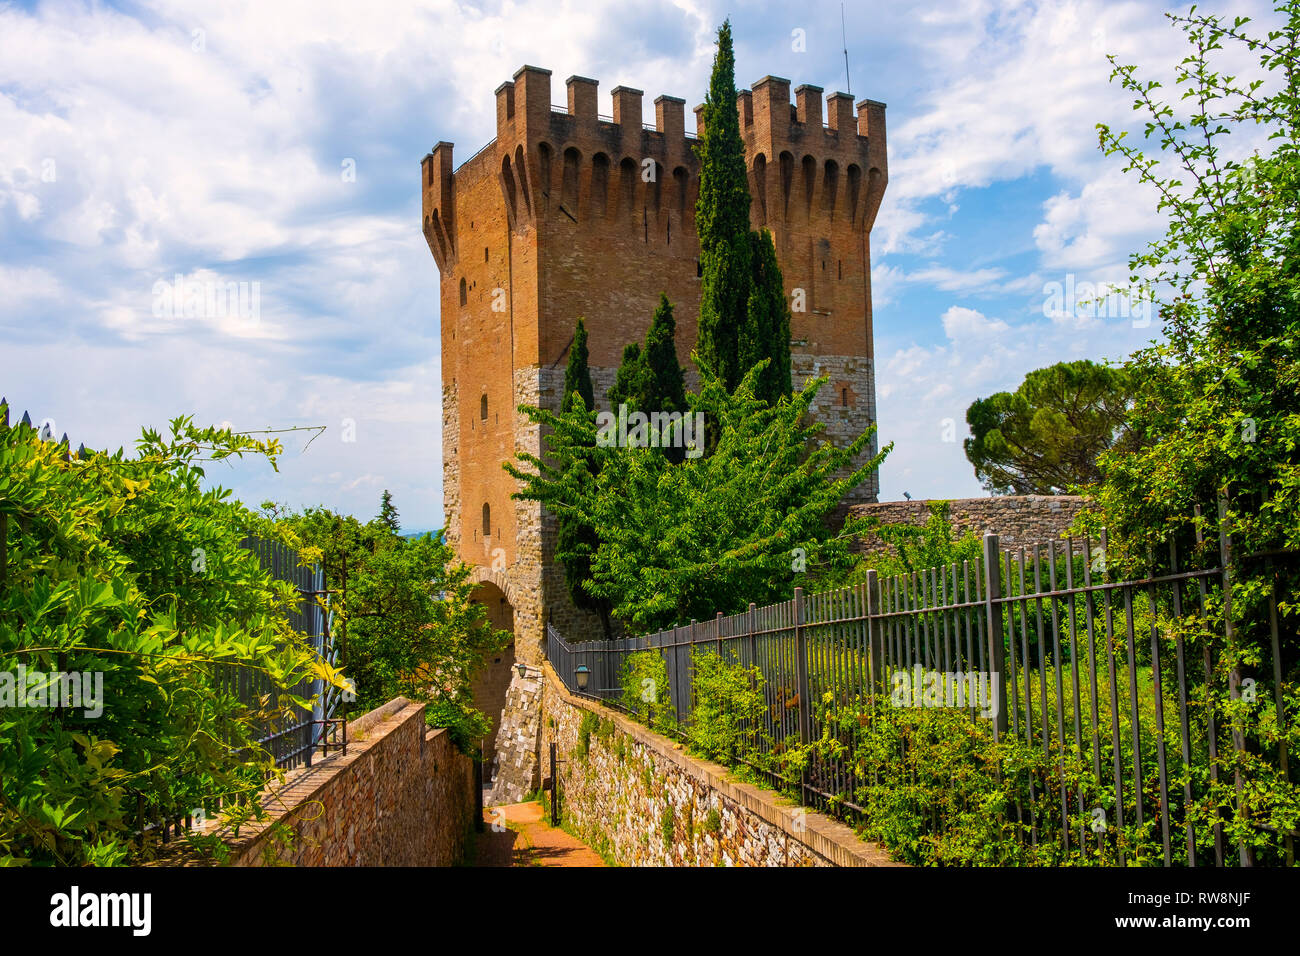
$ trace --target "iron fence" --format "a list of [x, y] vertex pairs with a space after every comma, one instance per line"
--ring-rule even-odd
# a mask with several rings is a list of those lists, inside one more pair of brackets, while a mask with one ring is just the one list
[[[256, 743], [270, 753], [278, 768], [291, 769], [304, 764], [310, 767], [315, 751], [334, 748], [334, 715], [341, 701], [340, 692], [319, 678], [309, 678], [286, 690], [295, 696], [313, 698], [315, 704], [310, 711], [293, 705], [286, 715], [267, 721]], [[321, 565], [303, 566], [296, 550], [279, 542], [249, 536], [240, 545], [257, 556], [263, 570], [276, 580], [293, 584], [300, 597], [298, 609], [289, 613], [289, 625], [301, 635], [317, 656], [334, 666], [338, 665], [339, 650], [331, 639], [328, 616], [315, 598], [328, 593]], [[240, 700], [251, 707], [257, 707], [265, 696], [279, 692], [273, 680], [265, 673], [234, 665], [221, 665], [218, 678], [236, 692]]]
[[[982, 559], [888, 578], [869, 572], [863, 584], [827, 593], [809, 594], [796, 587], [792, 600], [634, 638], [570, 643], [548, 626], [548, 659], [569, 690], [623, 707], [622, 675], [632, 653], [655, 650], [663, 657], [670, 687], [661, 705], [672, 709], [678, 728], [688, 728], [696, 698], [692, 655], [706, 651], [758, 671], [765, 710], [759, 720], [741, 723], [747, 744], [734, 758], [750, 764], [776, 785], [797, 790], [806, 804], [845, 815], [864, 814], [863, 793], [909, 782], [888, 780], [858, 749], [887, 708], [936, 707], [969, 711], [969, 726], [989, 742], [1043, 755], [1033, 768], [999, 766], [997, 773], [1018, 774], [1017, 800], [1004, 823], [1018, 840], [1056, 855], [1118, 863], [1133, 862], [1140, 841], [1156, 847], [1154, 861], [1169, 866], [1256, 862], [1249, 845], [1226, 838], [1224, 809], [1206, 807], [1230, 785], [1241, 799], [1243, 757], [1247, 752], [1291, 782], [1286, 741], [1285, 675], [1295, 664], [1296, 634], [1280, 635], [1277, 579], [1281, 553], [1262, 557], [1273, 585], [1266, 601], [1269, 622], [1257, 666], [1249, 672], [1223, 654], [1233, 642], [1232, 625], [1211, 629], [1210, 605], [1221, 611], [1236, 562], [1230, 538], [1221, 535], [1217, 550], [1199, 538], [1150, 556], [1147, 574], [1118, 581], [1107, 566], [1105, 532], [1097, 541], [1069, 538], [1002, 551], [996, 533], [984, 536]], [[1247, 686], [1261, 705], [1275, 708], [1277, 734], [1247, 734], [1233, 711]], [[780, 757], [801, 744], [806, 758], [797, 777], [783, 773]], [[1281, 854], [1292, 864], [1294, 831], [1275, 831]], [[578, 667], [587, 669], [587, 689], [577, 688]]]

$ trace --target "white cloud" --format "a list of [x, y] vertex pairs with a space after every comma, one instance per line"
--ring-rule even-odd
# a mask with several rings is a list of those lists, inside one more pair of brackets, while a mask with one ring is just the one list
[[910, 282], [917, 282], [929, 284], [943, 291], [954, 292], [965, 292], [996, 287], [1006, 274], [1004, 270], [997, 268], [979, 269], [967, 272], [932, 264], [930, 267], [908, 273], [906, 278]]
[[5, 303], [10, 308], [19, 308], [40, 301], [55, 301], [62, 297], [63, 291], [57, 278], [46, 269], [35, 267], [14, 267], [0, 263], [0, 303]]
[[978, 311], [960, 306], [952, 306], [943, 315], [941, 320], [944, 331], [950, 341], [964, 346], [973, 344], [982, 346], [994, 344], [993, 336], [999, 336], [1009, 330], [1009, 326], [1000, 320], [990, 320]]
[[364, 474], [345, 482], [341, 486], [341, 490], [346, 492], [355, 490], [362, 487], [371, 488], [378, 488], [382, 486], [385, 480], [382, 475]]
[[1141, 248], [1152, 235], [1152, 215], [1159, 198], [1154, 188], [1143, 186], [1133, 177], [1116, 168], [1105, 172], [1073, 194], [1064, 190], [1044, 202], [1044, 220], [1033, 230], [1034, 242], [1041, 252], [1043, 265], [1048, 268], [1071, 268], [1077, 270], [1109, 267], [1127, 277], [1128, 271], [1122, 265], [1130, 253]]
[[[141, 424], [191, 409], [205, 419], [258, 427], [358, 420], [358, 442], [348, 448], [329, 434], [274, 474], [232, 475], [244, 497], [289, 499], [308, 486], [365, 515], [375, 510], [367, 482], [385, 475], [408, 522], [431, 527], [440, 515], [437, 275], [418, 227], [417, 161], [436, 139], [455, 140], [462, 159], [495, 135], [494, 89], [524, 62], [552, 67], [552, 101], [562, 102], [568, 73], [600, 78], [602, 113], [616, 83], [644, 89], [647, 120], [659, 92], [702, 100], [722, 4], [699, 0], [630, 5], [610, 17], [577, 0], [497, 3], [311, 0], [239, 5], [207, 0], [146, 0], [126, 13], [104, 4], [59, 0], [34, 7], [0, 6], [0, 331], [6, 336], [7, 386], [17, 404], [47, 405], [91, 444], [129, 444]], [[1051, 359], [1120, 344], [1102, 338], [1116, 323], [1019, 322], [1045, 280], [1069, 271], [1114, 283], [1123, 256], [1149, 227], [1143, 202], [1095, 148], [1097, 120], [1130, 121], [1128, 97], [1107, 82], [1101, 46], [1142, 64], [1173, 64], [1183, 53], [1176, 33], [1147, 2], [1028, 3], [1022, 0], [959, 0], [916, 11], [899, 5], [852, 26], [850, 44], [908, 65], [870, 82], [894, 84], [889, 118], [890, 184], [872, 239], [877, 336], [892, 319], [887, 308], [913, 290], [980, 298], [928, 313], [930, 328], [949, 337], [936, 347], [904, 342], [880, 365], [884, 432], [927, 434], [960, 403]], [[1025, 271], [982, 256], [954, 225], [975, 207], [973, 190], [1046, 173], [1041, 223], [1018, 240], [1039, 262]], [[838, 55], [790, 59], [789, 28], [783, 17], [735, 17], [740, 81], [773, 72], [836, 89]], [[175, 277], [260, 283], [260, 322], [242, 325], [225, 313], [163, 322], [152, 310], [154, 284]], [[808, 36], [813, 46], [838, 33], [838, 10]], [[915, 475], [935, 475], [922, 456], [905, 465]], [[343, 159], [356, 160], [356, 183], [339, 176]], [[1228, 0], [1229, 14], [1262, 6]]]
[[[1140, 63], [1156, 77], [1168, 79], [1170, 68], [1185, 54], [1181, 34], [1170, 26], [1159, 7], [1143, 3], [1084, 0], [1050, 4], [972, 0], [927, 13], [920, 18], [930, 28], [918, 53], [917, 69], [926, 77], [926, 89], [907, 114], [895, 118], [890, 128], [890, 184], [878, 224], [877, 255], [911, 253], [935, 231], [939, 220], [953, 217], [955, 196], [1040, 173], [1069, 185], [1045, 203], [1043, 223], [1026, 240], [1037, 246], [1048, 268], [1116, 267], [1160, 229], [1151, 197], [1132, 176], [1121, 173], [1122, 162], [1098, 150], [1096, 124], [1103, 121], [1118, 129], [1140, 130], [1140, 120], [1131, 109], [1131, 96], [1110, 80], [1106, 53], [1114, 53], [1122, 63]], [[944, 212], [928, 211], [935, 201], [943, 204]]]
[[877, 258], [871, 265], [871, 297], [873, 309], [878, 310], [894, 302], [901, 284], [907, 280], [900, 267], [891, 266]]
[[[1150, 338], [1151, 329], [1135, 327], [1131, 319], [1094, 319], [1085, 324], [1058, 322], [1041, 317], [1013, 325], [966, 306], [951, 305], [939, 318], [946, 339], [935, 346], [908, 345], [878, 359], [878, 409], [881, 442], [896, 441], [896, 448], [881, 469], [881, 500], [899, 499], [906, 490], [915, 497], [963, 497], [984, 495], [960, 444], [968, 434], [965, 424], [966, 408], [977, 398], [1018, 387], [1026, 372], [1062, 361], [1089, 358], [1095, 361], [1122, 358]], [[946, 419], [957, 423], [955, 441], [947, 441]]]
[[[476, 7], [455, 2], [285, 0], [274, 4], [149, 0], [131, 12], [69, 0], [28, 9], [0, 5], [0, 294], [0, 326], [9, 341], [21, 333], [32, 347], [26, 367], [8, 372], [7, 385], [31, 403], [61, 402], [65, 418], [104, 443], [130, 443], [140, 423], [188, 407], [262, 427], [311, 415], [356, 418], [364, 462], [316, 442], [308, 457], [326, 460], [342, 503], [353, 502], [376, 475], [387, 475], [405, 518], [419, 527], [441, 520], [437, 273], [418, 228], [418, 159], [436, 139], [455, 139], [464, 158], [495, 134], [494, 89], [524, 62], [555, 67], [552, 100], [562, 102], [568, 72], [602, 79], [602, 112], [609, 112], [608, 89], [619, 83], [645, 88], [648, 117], [659, 92], [696, 97], [704, 89], [717, 15], [686, 3], [655, 3], [608, 18], [573, 0]], [[176, 318], [154, 315], [154, 287], [180, 274], [188, 281], [260, 283], [260, 320], [248, 323], [226, 311]], [[294, 498], [289, 471], [279, 480], [251, 481], [240, 493]], [[92, 382], [115, 397], [72, 406], [67, 399]], [[63, 371], [72, 355], [97, 370], [72, 377]], [[339, 175], [344, 159], [355, 160], [356, 182]], [[317, 472], [309, 466], [294, 477], [308, 482]]]

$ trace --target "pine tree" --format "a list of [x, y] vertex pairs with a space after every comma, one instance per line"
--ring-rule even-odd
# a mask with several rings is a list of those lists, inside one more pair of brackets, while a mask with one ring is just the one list
[[1100, 481], [1099, 456], [1114, 448], [1124, 456], [1133, 451], [1125, 423], [1137, 383], [1122, 369], [1101, 365], [1085, 359], [1057, 364], [1029, 372], [1015, 392], [999, 392], [971, 403], [966, 416], [972, 437], [964, 441], [965, 453], [986, 490], [993, 494], [1044, 495], [1067, 493], [1075, 486]]
[[718, 30], [718, 46], [703, 113], [704, 131], [696, 147], [701, 163], [700, 187], [695, 220], [701, 248], [702, 282], [697, 354], [700, 363], [714, 371], [728, 389], [736, 388], [747, 369], [741, 367], [737, 340], [747, 314], [751, 276], [749, 226], [750, 195], [737, 107], [731, 30], [729, 20]]
[[395, 534], [400, 532], [399, 512], [393, 504], [391, 492], [386, 488], [382, 494], [379, 520]]

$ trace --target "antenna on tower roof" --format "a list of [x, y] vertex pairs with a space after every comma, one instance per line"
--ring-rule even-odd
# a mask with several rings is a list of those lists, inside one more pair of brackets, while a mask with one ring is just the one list
[[849, 63], [846, 34], [844, 4], [841, 2], [842, 35], [843, 49], [845, 61], [847, 94], [852, 94], [851, 85], [851, 80], [849, 70]]

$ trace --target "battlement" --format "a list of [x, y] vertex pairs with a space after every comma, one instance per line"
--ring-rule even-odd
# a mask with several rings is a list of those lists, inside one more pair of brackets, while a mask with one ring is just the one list
[[[846, 219], [853, 231], [868, 232], [873, 224], [888, 180], [885, 127], [885, 104], [867, 98], [858, 102], [855, 116], [853, 98], [841, 91], [825, 96], [827, 110], [823, 119], [823, 88], [805, 84], [796, 87], [792, 103], [789, 79], [768, 75], [738, 93], [741, 133], [745, 143], [753, 201], [752, 221], [775, 228], [792, 216], [801, 221]], [[702, 106], [696, 109], [698, 120], [702, 122]]]
[[695, 135], [686, 133], [684, 123], [684, 99], [665, 95], [655, 98], [655, 125], [645, 124], [642, 118], [644, 91], [619, 85], [611, 91], [611, 114], [600, 114], [598, 104], [598, 81], [587, 77], [571, 76], [565, 81], [567, 96], [565, 106], [552, 105], [551, 71], [525, 65], [509, 80], [497, 88], [497, 140], [511, 142], [545, 141], [555, 145], [560, 141], [597, 137], [611, 152], [640, 153], [647, 142], [646, 134], [658, 134], [661, 140], [652, 144], [668, 154], [685, 155]]
[[[611, 90], [611, 114], [599, 113], [598, 80], [575, 75], [566, 79], [566, 106], [553, 105], [551, 71], [526, 64], [495, 90], [497, 136], [459, 168], [452, 166], [452, 144], [441, 142], [424, 158], [423, 227], [432, 252], [444, 273], [457, 259], [457, 225], [453, 207], [457, 178], [497, 177], [512, 230], [535, 228], [540, 218], [561, 217], [590, 228], [692, 231], [700, 165], [694, 149], [696, 135], [685, 130], [685, 100], [665, 94], [654, 98], [655, 124], [643, 123], [644, 91], [620, 85]], [[789, 220], [864, 233], [872, 227], [887, 180], [884, 103], [864, 99], [855, 104], [848, 94], [837, 92], [824, 97], [820, 86], [798, 85], [791, 102], [790, 80], [767, 75], [736, 96], [750, 175], [753, 223], [778, 230]], [[703, 134], [703, 105], [695, 107], [697, 132]]]
[[[856, 149], [852, 136], [856, 136], [872, 145], [883, 147], [885, 103], [867, 99], [858, 102], [855, 116], [853, 98], [845, 92], [835, 92], [825, 96], [827, 108], [823, 118], [823, 88], [806, 84], [795, 87], [793, 103], [790, 97], [790, 79], [768, 75], [755, 82], [751, 90], [740, 90], [738, 95], [742, 132], [764, 134], [768, 144], [783, 144], [822, 134], [824, 140], [812, 140], [806, 144], [811, 148], [835, 150], [841, 147]], [[874, 136], [879, 143], [871, 143]]]

